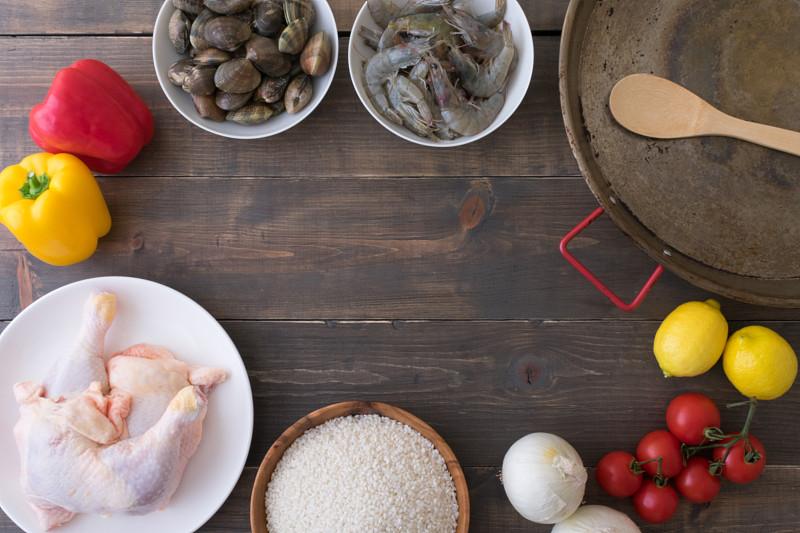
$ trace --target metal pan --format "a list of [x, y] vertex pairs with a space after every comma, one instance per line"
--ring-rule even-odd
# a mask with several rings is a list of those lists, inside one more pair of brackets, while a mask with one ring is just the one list
[[560, 49], [560, 88], [562, 109], [569, 141], [586, 182], [611, 219], [655, 260], [691, 283], [721, 295], [752, 303], [783, 307], [800, 307], [800, 158], [734, 139], [713, 137], [661, 141], [632, 134], [616, 123], [607, 106], [612, 85], [627, 75], [639, 72], [653, 73], [683, 85], [726, 113], [748, 120], [800, 131], [800, 69], [796, 68], [800, 44], [800, 1], [794, 0], [571, 0], [565, 20]]

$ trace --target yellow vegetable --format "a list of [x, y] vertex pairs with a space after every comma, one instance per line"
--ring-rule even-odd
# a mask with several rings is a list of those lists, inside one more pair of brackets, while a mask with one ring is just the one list
[[88, 258], [96, 249], [98, 239], [110, 232], [111, 220], [107, 206], [94, 176], [87, 166], [76, 157], [68, 154], [37, 153], [24, 158], [19, 164], [7, 167], [0, 174], [0, 220], [32, 255], [47, 263], [55, 265], [70, 265]]

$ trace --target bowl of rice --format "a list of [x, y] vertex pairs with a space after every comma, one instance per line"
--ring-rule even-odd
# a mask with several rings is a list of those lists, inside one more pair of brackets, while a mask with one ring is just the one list
[[257, 473], [251, 496], [251, 530], [256, 533], [282, 533], [292, 531], [433, 531], [445, 533], [467, 533], [469, 523], [469, 502], [467, 485], [459, 463], [447, 443], [426, 423], [402, 409], [378, 402], [351, 401], [330, 405], [306, 415], [286, 430], [268, 450]]

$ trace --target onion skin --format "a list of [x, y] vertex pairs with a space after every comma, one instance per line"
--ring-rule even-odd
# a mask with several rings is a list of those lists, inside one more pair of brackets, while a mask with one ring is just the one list
[[580, 507], [569, 517], [554, 526], [550, 533], [640, 533], [640, 529], [626, 514], [602, 505], [585, 505]]
[[588, 475], [579, 454], [567, 441], [555, 435], [547, 433], [532, 433], [521, 438], [510, 447], [504, 458], [502, 469], [502, 481], [507, 497], [514, 508], [526, 519], [540, 524], [553, 524], [561, 521], [573, 514], [582, 501]]

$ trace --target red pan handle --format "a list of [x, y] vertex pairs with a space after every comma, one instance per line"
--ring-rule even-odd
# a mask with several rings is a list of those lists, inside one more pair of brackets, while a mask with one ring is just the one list
[[637, 295], [634, 300], [629, 303], [625, 303], [567, 250], [568, 243], [591, 223], [599, 217], [604, 211], [604, 207], [599, 207], [572, 230], [560, 241], [559, 249], [563, 256], [582, 274], [592, 283], [618, 307], [625, 311], [631, 311], [637, 308], [641, 303], [651, 288], [662, 273], [664, 269], [663, 265], [658, 265], [655, 270]]

